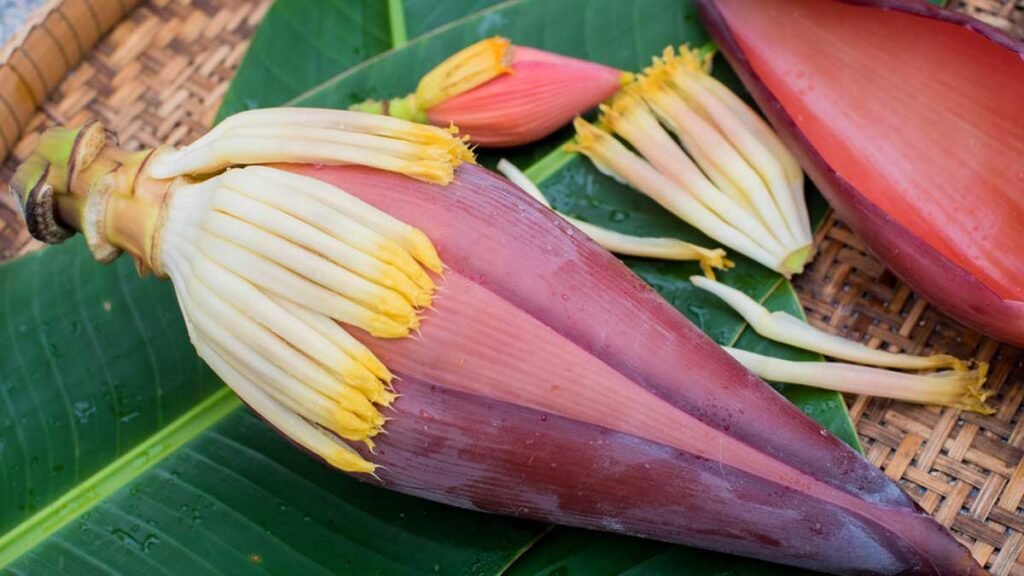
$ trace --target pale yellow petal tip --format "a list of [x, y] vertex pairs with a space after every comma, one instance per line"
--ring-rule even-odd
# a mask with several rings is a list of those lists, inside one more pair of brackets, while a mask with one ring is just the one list
[[422, 265], [435, 274], [441, 274], [443, 270], [443, 263], [433, 243], [425, 233], [416, 228], [412, 228], [410, 232], [410, 251], [413, 257]]
[[409, 326], [396, 323], [392, 320], [385, 317], [377, 317], [368, 322], [368, 325], [362, 327], [373, 336], [377, 338], [392, 339], [404, 338], [409, 336], [411, 331]]
[[367, 414], [368, 422], [372, 427], [372, 432], [367, 435], [368, 438], [374, 436], [382, 430], [387, 420], [380, 412], [375, 409], [368, 415]]
[[448, 153], [456, 167], [462, 163], [476, 164], [475, 145], [470, 142], [471, 138], [470, 135], [460, 135], [460, 130], [452, 121], [446, 131], [451, 135], [451, 142]]
[[347, 384], [360, 391], [369, 398], [376, 396], [380, 391], [384, 389], [385, 383], [375, 372], [360, 362], [353, 363], [351, 358], [346, 356], [341, 365], [333, 369], [335, 372], [341, 375], [343, 381]]
[[420, 309], [427, 309], [431, 307], [433, 300], [433, 291], [425, 289], [413, 296], [413, 305]]
[[405, 163], [399, 171], [403, 174], [412, 178], [425, 182], [444, 186], [451, 183], [454, 179], [454, 163], [441, 163], [430, 160], [420, 160]]
[[445, 131], [441, 131], [438, 140], [433, 143], [422, 143], [423, 148], [414, 158], [399, 165], [398, 172], [415, 179], [433, 184], [444, 185], [450, 184], [455, 179], [455, 169], [463, 163], [476, 164], [476, 158], [468, 143], [468, 136], [457, 137], [457, 128], [452, 127], [456, 133], [450, 134]]
[[638, 82], [621, 89], [609, 103], [600, 105], [599, 109], [601, 113], [598, 124], [603, 127], [617, 132], [624, 122], [629, 122], [632, 115], [639, 111], [646, 111], [647, 106], [642, 97], [644, 86], [642, 82]]
[[497, 74], [512, 73], [512, 62], [514, 54], [514, 49], [509, 39], [499, 36], [495, 36], [486, 40], [480, 42], [490, 53]]
[[653, 57], [651, 66], [644, 70], [645, 75], [659, 74], [663, 72], [672, 75], [682, 72], [694, 72], [706, 74], [710, 74], [715, 50], [709, 50], [691, 47], [687, 44], [683, 44], [676, 50], [673, 46], [669, 46], [664, 49], [660, 57]]
[[976, 374], [976, 379], [967, 385], [967, 389], [960, 401], [956, 407], [986, 415], [990, 415], [996, 412], [996, 409], [987, 404], [987, 399], [991, 397], [995, 392], [992, 390], [984, 390], [989, 368], [988, 362], [980, 362], [977, 369], [967, 374], [967, 376]]
[[698, 252], [698, 259], [699, 265], [704, 275], [711, 280], [716, 280], [715, 270], [728, 270], [735, 267], [735, 263], [726, 258], [727, 254], [725, 250], [721, 249], [708, 249], [697, 247]]
[[573, 123], [576, 133], [576, 137], [574, 141], [566, 144], [566, 149], [569, 151], [585, 153], [600, 148], [602, 144], [608, 141], [612, 136], [598, 126], [589, 122], [579, 116], [574, 119]]
[[384, 384], [385, 388], [389, 387], [394, 377], [388, 368], [378, 359], [373, 354], [368, 352], [367, 354], [372, 358], [360, 361]]
[[362, 473], [374, 474], [378, 466], [369, 462], [363, 458], [357, 453], [348, 449], [338, 447], [337, 449], [328, 454], [323, 455], [328, 464], [345, 472]]
[[420, 328], [422, 319], [418, 314], [413, 313], [405, 317], [398, 319], [379, 314], [369, 319], [363, 327], [374, 337], [386, 339], [395, 339], [408, 337]]
[[382, 389], [371, 399], [374, 403], [385, 408], [392, 406], [399, 396], [395, 393], [386, 389]]
[[[347, 439], [354, 440], [359, 440], [376, 434], [376, 421], [380, 415], [377, 411], [361, 393], [351, 388], [346, 388], [341, 397], [336, 399], [331, 422], [334, 430]], [[359, 395], [358, 401], [352, 402], [352, 394]]]
[[[951, 355], [945, 354], [939, 354], [928, 357], [931, 361], [935, 362], [935, 366], [941, 368], [949, 368], [957, 372], [967, 372], [970, 368], [969, 363]], [[985, 365], [985, 370], [987, 374], [987, 363], [979, 363], [979, 371], [981, 365]]]

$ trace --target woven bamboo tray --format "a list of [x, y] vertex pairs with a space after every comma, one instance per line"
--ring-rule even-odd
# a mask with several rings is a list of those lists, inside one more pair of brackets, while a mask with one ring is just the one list
[[[901, 485], [942, 524], [950, 528], [994, 574], [1024, 576], [1024, 409], [1024, 353], [982, 337], [935, 311], [868, 254], [858, 238], [832, 216], [817, 236], [819, 254], [811, 268], [794, 282], [811, 324], [892, 351], [951, 353], [992, 363], [989, 385], [998, 391], [993, 400], [999, 411], [986, 417], [947, 408], [928, 408], [869, 397], [851, 397], [847, 400], [868, 459]], [[186, 143], [208, 127], [255, 30], [272, 0], [155, 0], [137, 7], [138, 0], [50, 0], [0, 52], [0, 159], [7, 158], [0, 170], [0, 261], [40, 247], [26, 233], [6, 184], [18, 160], [31, 150], [38, 133], [53, 123], [78, 124], [90, 117], [101, 119], [128, 147]], [[989, 23], [1024, 36], [1024, 0], [966, 0], [958, 8]]]

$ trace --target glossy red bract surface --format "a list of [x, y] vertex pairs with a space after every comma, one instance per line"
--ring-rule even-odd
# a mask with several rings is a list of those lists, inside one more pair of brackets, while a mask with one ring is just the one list
[[574, 116], [586, 112], [614, 94], [621, 85], [622, 72], [613, 68], [532, 48], [515, 46], [511, 73], [502, 75], [480, 86], [429, 109], [427, 115], [431, 124], [445, 127], [453, 123], [476, 144], [486, 147], [506, 147], [524, 145], [541, 139], [568, 124]]
[[815, 0], [724, 1], [700, 3], [705, 20], [717, 42], [771, 121], [801, 158], [802, 164], [839, 214], [889, 267], [933, 303], [959, 320], [993, 336], [1018, 345], [1024, 344], [1024, 247], [1024, 120], [1019, 103], [1024, 101], [1024, 46], [960, 15], [918, 3]]
[[880, 472], [738, 364], [620, 262], [503, 179], [477, 166], [462, 166], [453, 185], [438, 187], [366, 168], [295, 168], [329, 182], [426, 231], [448, 267], [419, 338], [380, 340], [358, 334], [399, 377], [393, 414], [369, 459], [381, 465], [380, 476], [387, 487], [463, 507], [676, 542], [836, 573], [965, 574], [972, 564], [968, 552]]

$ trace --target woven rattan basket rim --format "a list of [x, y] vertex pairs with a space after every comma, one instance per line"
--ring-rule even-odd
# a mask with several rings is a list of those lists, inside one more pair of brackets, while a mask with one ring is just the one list
[[0, 160], [5, 159], [24, 132], [27, 125], [46, 98], [82, 60], [99, 40], [137, 6], [139, 0], [49, 0], [31, 14], [24, 25], [0, 50]]

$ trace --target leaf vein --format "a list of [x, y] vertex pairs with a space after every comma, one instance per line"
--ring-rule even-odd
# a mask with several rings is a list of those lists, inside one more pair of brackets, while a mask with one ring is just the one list
[[[73, 279], [75, 295], [78, 310], [85, 330], [89, 337], [96, 358], [103, 358], [102, 349], [96, 336], [94, 328], [87, 315], [82, 297], [81, 272], [81, 266], [74, 266]], [[110, 394], [114, 414], [121, 414], [120, 398], [114, 389], [113, 380], [106, 362], [102, 361], [98, 362], [104, 374], [106, 387]], [[115, 440], [115, 454], [121, 455], [121, 418], [114, 418]]]
[[151, 369], [156, 394], [155, 401], [157, 412], [157, 428], [163, 427], [163, 394], [161, 374], [154, 351], [145, 331], [143, 322], [138, 312], [130, 294], [125, 285], [125, 272], [121, 272], [116, 275], [118, 280], [118, 285], [131, 316], [140, 340], [144, 346]]
[[[207, 498], [216, 503], [247, 526], [254, 527], [259, 526], [253, 520], [226, 502], [198, 486], [179, 478], [178, 481], [180, 486]], [[274, 495], [266, 492], [263, 488], [254, 484], [247, 478], [194, 450], [186, 449], [184, 453], [218, 469], [224, 470], [229, 474], [255, 487], [269, 497], [274, 497]], [[264, 533], [284, 548], [294, 553], [295, 556], [307, 561], [328, 576], [334, 574], [330, 569], [316, 561], [307, 558], [290, 544], [272, 532]], [[166, 475], [162, 470], [157, 470], [157, 474]]]

